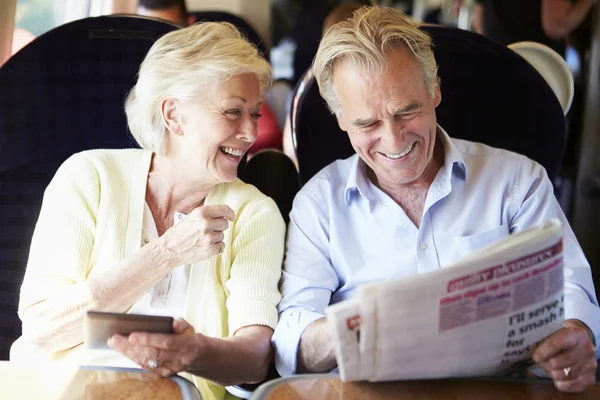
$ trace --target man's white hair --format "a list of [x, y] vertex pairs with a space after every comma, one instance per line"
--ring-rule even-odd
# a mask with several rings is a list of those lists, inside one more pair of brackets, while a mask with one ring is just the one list
[[161, 104], [166, 99], [172, 98], [182, 102], [197, 100], [199, 96], [213, 96], [221, 83], [238, 74], [249, 73], [255, 74], [259, 80], [261, 95], [265, 96], [272, 83], [271, 66], [259, 53], [256, 47], [246, 40], [232, 24], [223, 22], [205, 22], [168, 33], [154, 43], [140, 66], [137, 83], [129, 93], [125, 102], [125, 110], [130, 131], [141, 147], [159, 154], [165, 154], [167, 133], [161, 114]]
[[319, 87], [321, 95], [326, 101], [331, 111], [339, 115], [340, 111], [340, 106], [333, 82], [334, 67], [341, 61], [349, 60], [365, 71], [383, 74], [388, 63], [390, 52], [400, 48], [407, 49], [414, 55], [422, 75], [424, 83], [430, 96], [434, 97], [438, 82], [437, 72], [438, 67], [433, 54], [431, 39], [428, 34], [418, 29], [418, 24], [405, 14], [392, 8], [370, 7], [363, 7], [353, 13], [352, 17], [335, 25], [327, 31], [321, 42], [313, 64], [313, 71]]

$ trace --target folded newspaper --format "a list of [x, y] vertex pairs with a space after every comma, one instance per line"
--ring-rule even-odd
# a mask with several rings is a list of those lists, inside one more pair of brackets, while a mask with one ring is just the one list
[[514, 234], [455, 263], [434, 272], [359, 287], [355, 298], [338, 303], [327, 308], [326, 315], [332, 334], [340, 374], [343, 381], [378, 381], [490, 375], [503, 372], [517, 362], [529, 359], [540, 341], [563, 326], [564, 318], [563, 293], [563, 262], [561, 228], [559, 220], [550, 220], [542, 226]]

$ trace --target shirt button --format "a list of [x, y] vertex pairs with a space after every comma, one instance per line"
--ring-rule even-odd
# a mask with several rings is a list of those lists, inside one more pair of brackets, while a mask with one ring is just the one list
[[180, 220], [183, 218], [183, 214], [178, 214], [177, 217], [177, 219], [181, 219]]
[[159, 294], [159, 296], [164, 296], [165, 292], [163, 291], [161, 291], [157, 294]]
[[149, 239], [144, 239], [144, 243], [147, 244], [149, 243]]
[[428, 246], [427, 245], [425, 242], [423, 242], [420, 244], [420, 248], [423, 250], [427, 249]]

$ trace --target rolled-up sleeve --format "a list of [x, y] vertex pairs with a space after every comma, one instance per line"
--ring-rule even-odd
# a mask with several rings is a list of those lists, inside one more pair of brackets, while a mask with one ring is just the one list
[[339, 286], [338, 277], [329, 259], [329, 222], [326, 204], [313, 194], [306, 187], [296, 197], [290, 217], [288, 232], [286, 255], [281, 283], [282, 300], [279, 306], [279, 322], [272, 338], [272, 342], [276, 351], [275, 362], [279, 374], [284, 377], [290, 376], [296, 372], [298, 347], [304, 330], [313, 322], [324, 317], [324, 311], [331, 299], [331, 295]]
[[[515, 194], [521, 197], [520, 207], [511, 222], [511, 231], [521, 231], [537, 225], [541, 225], [546, 221], [553, 218], [560, 220], [562, 224], [562, 230], [564, 254], [564, 289], [565, 319], [577, 319], [586, 324], [594, 334], [597, 345], [600, 341], [600, 309], [596, 296], [590, 266], [572, 230], [553, 193], [553, 187], [544, 169], [530, 160], [525, 159], [523, 163]], [[600, 358], [600, 347], [596, 346], [596, 358]]]

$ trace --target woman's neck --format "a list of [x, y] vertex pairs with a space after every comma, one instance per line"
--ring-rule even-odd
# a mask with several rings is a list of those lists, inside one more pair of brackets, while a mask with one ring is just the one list
[[203, 205], [205, 199], [215, 185], [193, 180], [187, 179], [185, 175], [177, 172], [178, 168], [169, 160], [162, 156], [154, 154], [152, 160], [148, 176], [146, 195], [146, 200], [154, 213], [157, 213], [161, 217], [167, 217], [176, 211], [187, 214], [197, 207]]

